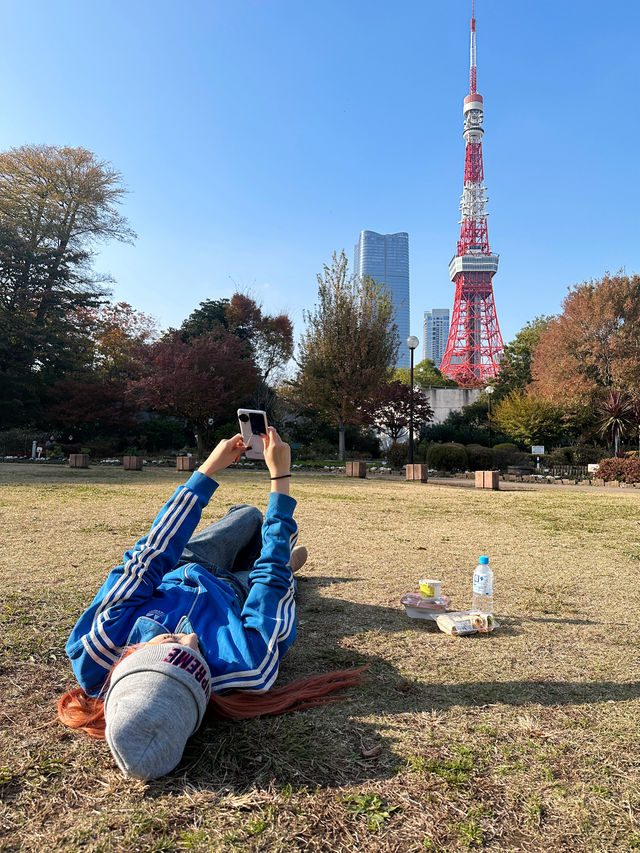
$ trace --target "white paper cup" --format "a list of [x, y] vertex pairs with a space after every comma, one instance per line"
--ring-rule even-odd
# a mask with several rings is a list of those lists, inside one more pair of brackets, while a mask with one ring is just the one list
[[419, 583], [420, 592], [422, 597], [428, 599], [436, 599], [440, 597], [441, 580], [432, 579], [421, 579]]

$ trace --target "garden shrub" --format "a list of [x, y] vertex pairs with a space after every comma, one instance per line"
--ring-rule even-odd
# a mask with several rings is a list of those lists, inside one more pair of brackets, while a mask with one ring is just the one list
[[640, 482], [640, 459], [637, 457], [629, 457], [625, 459], [625, 483], [635, 483]]
[[513, 455], [511, 465], [523, 467], [533, 468], [535, 463], [535, 459], [531, 454], [524, 451], [519, 451]]
[[601, 460], [599, 466], [596, 476], [607, 481], [611, 481], [616, 480], [627, 483], [633, 483], [640, 482], [640, 461], [639, 457], [619, 458], [614, 457]]
[[585, 465], [598, 462], [602, 459], [607, 457], [609, 451], [604, 447], [591, 444], [579, 443], [574, 447], [574, 460], [577, 465]]
[[330, 442], [322, 439], [316, 439], [308, 445], [303, 445], [300, 449], [298, 458], [313, 461], [328, 458], [337, 458], [338, 454], [337, 447]]
[[393, 442], [385, 452], [386, 459], [389, 465], [394, 469], [400, 469], [407, 463], [408, 457], [408, 442], [404, 443], [399, 443]]
[[466, 448], [468, 459], [469, 468], [474, 471], [479, 470], [488, 470], [492, 469], [494, 462], [494, 455], [492, 449], [479, 444], [468, 444]]
[[574, 446], [557, 447], [556, 449], [545, 455], [545, 464], [549, 466], [565, 466], [577, 464], [576, 459], [576, 450]]
[[427, 452], [427, 464], [430, 469], [441, 470], [449, 472], [462, 470], [466, 470], [468, 465], [468, 458], [466, 449], [462, 444], [453, 443], [441, 444], [435, 443], [430, 446]]
[[421, 463], [426, 463], [427, 455], [429, 448], [433, 442], [429, 440], [425, 439], [418, 443], [416, 450], [416, 459]]
[[11, 429], [0, 432], [0, 455], [25, 456], [31, 456], [32, 446], [33, 441], [44, 447], [48, 434], [39, 433], [16, 428]]
[[522, 453], [515, 444], [509, 443], [500, 443], [493, 446], [493, 464], [495, 468], [505, 471], [509, 465], [516, 465], [521, 464], [520, 460], [522, 456]]
[[368, 451], [352, 450], [348, 450], [346, 453], [346, 460], [369, 460], [373, 459], [372, 453]]
[[348, 426], [345, 431], [345, 448], [355, 454], [352, 458], [359, 459], [357, 458], [369, 459], [380, 458], [381, 450], [379, 437], [374, 434], [371, 430], [366, 430], [360, 426]]

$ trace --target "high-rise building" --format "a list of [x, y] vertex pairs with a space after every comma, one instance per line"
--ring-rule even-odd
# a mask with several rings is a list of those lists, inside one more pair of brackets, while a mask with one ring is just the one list
[[354, 250], [354, 271], [357, 277], [368, 276], [388, 288], [396, 313], [395, 321], [398, 328], [400, 342], [396, 367], [409, 367], [410, 355], [405, 342], [410, 333], [409, 251], [407, 231], [390, 234], [383, 234], [363, 229]]
[[499, 255], [491, 252], [488, 237], [482, 149], [483, 125], [483, 97], [477, 91], [476, 42], [476, 23], [472, 1], [469, 93], [464, 99], [463, 105], [465, 149], [464, 183], [460, 206], [462, 216], [457, 251], [449, 266], [450, 277], [456, 287], [448, 342], [441, 366], [441, 373], [453, 379], [462, 387], [481, 387], [499, 373], [503, 346], [495, 306], [492, 280], [498, 268]]
[[427, 358], [433, 361], [436, 368], [439, 368], [443, 358], [448, 338], [450, 322], [450, 316], [449, 309], [433, 309], [424, 313], [423, 334], [423, 358]]

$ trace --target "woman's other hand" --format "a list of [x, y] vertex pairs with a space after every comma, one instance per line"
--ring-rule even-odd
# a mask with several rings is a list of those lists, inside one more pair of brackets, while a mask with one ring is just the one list
[[226, 468], [233, 462], [238, 460], [248, 447], [244, 443], [240, 434], [237, 434], [231, 438], [221, 440], [198, 470], [202, 473], [211, 477], [217, 472]]
[[269, 426], [266, 434], [261, 435], [264, 445], [264, 458], [271, 477], [271, 491], [289, 494], [289, 480], [291, 454], [289, 445], [282, 440], [274, 427]]

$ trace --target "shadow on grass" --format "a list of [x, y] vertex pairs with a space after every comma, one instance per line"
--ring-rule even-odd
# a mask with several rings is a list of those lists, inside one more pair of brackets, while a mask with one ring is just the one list
[[[192, 787], [238, 794], [257, 788], [274, 788], [284, 793], [387, 779], [406, 769], [407, 757], [394, 736], [381, 736], [376, 716], [383, 716], [443, 712], [454, 707], [483, 708], [498, 705], [518, 706], [587, 704], [634, 699], [640, 696], [640, 683], [499, 680], [464, 683], [430, 683], [407, 678], [390, 662], [398, 639], [388, 635], [407, 634], [416, 654], [420, 654], [419, 635], [428, 643], [442, 637], [433, 623], [408, 619], [401, 608], [377, 606], [322, 596], [320, 591], [325, 587], [353, 582], [351, 578], [327, 577], [323, 578], [301, 578], [298, 612], [299, 636], [294, 649], [282, 664], [280, 684], [311, 673], [368, 665], [364, 686], [347, 691], [344, 702], [296, 713], [239, 722], [210, 721], [189, 741], [183, 761], [174, 775], [149, 785], [149, 796]], [[339, 641], [362, 634], [380, 652], [374, 655], [342, 646]], [[398, 730], [411, 728], [411, 720], [404, 720]], [[379, 632], [379, 639], [370, 637], [372, 631]]]

